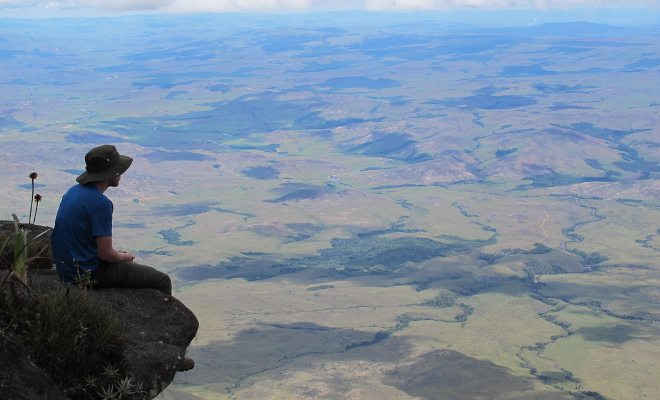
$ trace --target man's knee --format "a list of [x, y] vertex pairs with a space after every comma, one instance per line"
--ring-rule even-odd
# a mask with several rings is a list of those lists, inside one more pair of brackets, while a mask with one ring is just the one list
[[158, 290], [167, 295], [171, 295], [171, 280], [169, 275], [156, 269], [152, 267], [138, 264], [136, 264], [142, 276], [140, 280], [145, 287], [149, 287], [154, 288]]
[[162, 276], [159, 282], [157, 289], [161, 291], [162, 293], [167, 295], [171, 295], [172, 290], [172, 286], [170, 277], [166, 274], [161, 272]]
[[[107, 287], [154, 288], [167, 295], [171, 295], [172, 286], [170, 276], [152, 267], [132, 262], [122, 262], [124, 263], [106, 264], [97, 268], [99, 276], [103, 276], [103, 283], [97, 286], [100, 288]], [[106, 274], [110, 278], [105, 278]]]

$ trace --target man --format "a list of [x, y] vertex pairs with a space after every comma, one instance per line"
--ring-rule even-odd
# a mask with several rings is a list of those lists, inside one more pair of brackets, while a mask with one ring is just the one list
[[131, 253], [115, 250], [112, 241], [112, 222], [113, 204], [103, 193], [110, 187], [118, 187], [122, 174], [131, 166], [132, 158], [119, 154], [113, 145], [101, 145], [90, 150], [85, 157], [86, 171], [76, 179], [79, 184], [70, 188], [63, 197], [57, 215], [52, 237], [52, 247], [57, 271], [62, 281], [69, 282], [85, 278], [88, 274], [94, 288], [120, 287], [133, 288], [154, 288], [166, 295], [171, 295], [171, 282], [169, 276], [151, 267], [133, 263], [134, 257]]
[[[112, 241], [112, 222], [113, 204], [103, 193], [110, 187], [118, 187], [122, 174], [129, 168], [133, 160], [129, 156], [120, 155], [113, 145], [101, 145], [90, 150], [85, 157], [86, 171], [75, 179], [79, 183], [69, 189], [63, 197], [59, 207], [52, 236], [52, 249], [57, 271], [61, 280], [68, 282], [89, 277], [94, 288], [122, 287], [127, 288], [154, 288], [166, 295], [168, 300], [171, 293], [171, 282], [169, 276], [151, 267], [133, 263], [134, 257], [131, 253], [115, 250]], [[179, 358], [178, 371], [188, 370], [194, 368], [194, 361], [189, 358]]]

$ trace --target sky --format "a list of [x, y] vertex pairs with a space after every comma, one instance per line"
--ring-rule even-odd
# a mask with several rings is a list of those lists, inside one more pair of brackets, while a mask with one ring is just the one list
[[304, 14], [324, 12], [349, 12], [351, 17], [358, 16], [358, 12], [408, 14], [417, 12], [425, 16], [432, 11], [434, 16], [457, 22], [480, 23], [486, 25], [525, 25], [551, 22], [584, 21], [626, 26], [660, 26], [660, 0], [0, 0], [0, 18], [106, 17], [148, 14], [164, 15], [216, 13], [239, 13]]
[[657, 13], [660, 8], [660, 0], [0, 0], [0, 15], [11, 14], [27, 16], [41, 14], [61, 14], [92, 13], [112, 15], [114, 13], [138, 13], [142, 12], [159, 13], [234, 12], [301, 12], [358, 10], [365, 11], [410, 11], [468, 9], [484, 9], [488, 10], [509, 9], [527, 9], [546, 10], [601, 7], [616, 8], [652, 8]]

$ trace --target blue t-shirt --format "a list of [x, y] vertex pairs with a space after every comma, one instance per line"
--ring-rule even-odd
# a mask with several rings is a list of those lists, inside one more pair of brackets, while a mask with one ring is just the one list
[[92, 184], [87, 185], [77, 184], [69, 189], [62, 198], [58, 211], [52, 236], [52, 249], [57, 271], [63, 281], [69, 282], [77, 278], [78, 274], [74, 266], [75, 259], [83, 270], [94, 271], [101, 262], [98, 253], [96, 237], [103, 236], [112, 236], [112, 219], [113, 205], [111, 201]]

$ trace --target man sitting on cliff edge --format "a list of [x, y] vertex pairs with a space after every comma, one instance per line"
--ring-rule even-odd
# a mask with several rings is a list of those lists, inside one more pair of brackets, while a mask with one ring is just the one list
[[[129, 156], [120, 155], [113, 145], [101, 145], [90, 150], [85, 157], [86, 171], [76, 178], [78, 184], [71, 187], [63, 196], [57, 214], [52, 236], [52, 249], [58, 275], [63, 282], [72, 282], [88, 275], [94, 288], [155, 288], [167, 296], [171, 296], [171, 281], [168, 275], [153, 268], [132, 262], [135, 257], [129, 252], [115, 250], [112, 241], [112, 222], [113, 204], [103, 193], [110, 187], [118, 187], [122, 174], [129, 168], [133, 160]], [[185, 358], [180, 360], [179, 370], [191, 369], [194, 365], [193, 359]]]
[[63, 197], [59, 207], [52, 236], [52, 248], [58, 274], [63, 281], [71, 282], [89, 273], [95, 288], [121, 287], [130, 288], [154, 288], [166, 295], [171, 295], [171, 282], [169, 276], [151, 267], [133, 263], [135, 257], [129, 252], [118, 251], [114, 249], [112, 239], [112, 224], [113, 204], [103, 193], [110, 187], [118, 187], [122, 174], [129, 168], [133, 160], [127, 156], [120, 155], [113, 145], [102, 145], [90, 150], [85, 157], [86, 171], [76, 179], [78, 183], [69, 189]]

